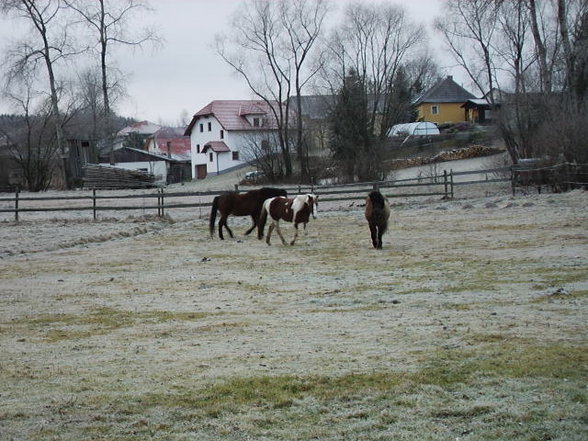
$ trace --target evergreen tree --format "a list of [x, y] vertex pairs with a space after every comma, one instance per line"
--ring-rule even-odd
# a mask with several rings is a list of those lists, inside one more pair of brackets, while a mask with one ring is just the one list
[[364, 156], [369, 149], [371, 137], [368, 132], [368, 115], [365, 88], [359, 77], [355, 71], [351, 71], [344, 81], [330, 119], [331, 133], [330, 148], [333, 154], [333, 159], [337, 162], [343, 173], [346, 180], [353, 181], [356, 176], [362, 175]]

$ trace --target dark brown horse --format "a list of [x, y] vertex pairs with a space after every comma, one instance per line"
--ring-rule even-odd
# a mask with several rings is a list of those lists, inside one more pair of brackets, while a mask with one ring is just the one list
[[390, 216], [390, 206], [386, 198], [378, 191], [371, 191], [366, 199], [365, 216], [369, 225], [373, 247], [380, 250], [382, 247], [382, 235], [387, 231], [388, 220]]
[[235, 191], [227, 192], [215, 197], [212, 206], [209, 223], [211, 237], [213, 234], [217, 211], [221, 212], [218, 227], [219, 235], [220, 239], [224, 239], [222, 230], [223, 226], [228, 232], [231, 238], [235, 237], [227, 224], [227, 219], [229, 215], [242, 216], [251, 216], [253, 223], [252, 227], [247, 230], [245, 234], [248, 235], [258, 224], [260, 212], [264, 201], [269, 198], [277, 196], [287, 196], [287, 192], [282, 189], [267, 187], [249, 191], [245, 193], [239, 193]]
[[273, 229], [275, 228], [283, 244], [287, 245], [279, 227], [279, 221], [282, 220], [289, 222], [293, 222], [295, 227], [295, 235], [289, 245], [294, 245], [298, 234], [298, 225], [303, 222], [305, 230], [311, 214], [316, 220], [317, 213], [318, 197], [313, 194], [307, 194], [305, 195], [299, 195], [291, 199], [284, 197], [276, 197], [266, 200], [263, 205], [259, 220], [258, 235], [259, 240], [263, 237], [263, 231], [267, 220], [268, 214], [271, 218], [272, 222], [267, 232], [266, 243], [271, 246], [270, 240]]

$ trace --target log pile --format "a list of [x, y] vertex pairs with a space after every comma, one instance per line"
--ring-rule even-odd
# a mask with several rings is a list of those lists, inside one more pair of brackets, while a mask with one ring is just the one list
[[432, 157], [419, 157], [404, 159], [392, 160], [391, 162], [392, 168], [397, 169], [412, 167], [447, 161], [468, 159], [493, 155], [498, 153], [502, 153], [503, 151], [495, 148], [478, 145], [473, 145], [468, 147], [441, 152]]
[[153, 174], [137, 170], [128, 170], [105, 165], [87, 164], [84, 168], [83, 184], [85, 188], [104, 189], [127, 189], [150, 188], [156, 187], [155, 178]]

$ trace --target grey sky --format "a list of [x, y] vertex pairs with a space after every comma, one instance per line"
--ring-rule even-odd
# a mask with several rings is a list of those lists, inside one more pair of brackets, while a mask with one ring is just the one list
[[[192, 115], [211, 101], [217, 99], [249, 99], [254, 98], [242, 79], [238, 78], [216, 53], [213, 47], [215, 35], [226, 28], [230, 16], [241, 0], [152, 0], [150, 4], [156, 11], [141, 18], [143, 24], [154, 24], [165, 41], [160, 50], [145, 49], [133, 51], [117, 48], [115, 55], [119, 67], [127, 76], [128, 97], [117, 105], [117, 111], [123, 115], [158, 123], [177, 124], [182, 114]], [[443, 0], [388, 0], [389, 2], [404, 5], [413, 20], [425, 24], [431, 37], [435, 37], [431, 25], [433, 20], [441, 11]], [[2, 18], [0, 22], [0, 51], [8, 39], [15, 38], [22, 27], [15, 26]], [[432, 41], [436, 54], [442, 53], [438, 35]], [[437, 59], [441, 66], [447, 68], [450, 62], [446, 57]], [[333, 1], [339, 11], [346, 4], [347, 0]], [[459, 82], [460, 73], [446, 68], [444, 73], [454, 75]], [[8, 111], [5, 105], [0, 105], [0, 112]]]

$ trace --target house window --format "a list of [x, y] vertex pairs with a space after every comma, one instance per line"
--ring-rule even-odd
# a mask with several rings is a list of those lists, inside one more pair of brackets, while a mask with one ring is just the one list
[[260, 127], [260, 118], [253, 118], [253, 126], [256, 127]]
[[200, 149], [200, 145], [198, 144], [196, 145], [197, 149], [197, 153], [201, 153]]
[[201, 122], [200, 126], [199, 124], [200, 132], [203, 132], [204, 128], [204, 126]]
[[209, 154], [209, 162], [213, 162], [213, 154], [211, 151]]
[[208, 131], [210, 132], [212, 129], [212, 123], [210, 122], [208, 122]]
[[232, 160], [234, 161], [238, 161], [239, 159], [239, 152], [237, 151], [233, 151], [232, 154]]
[[433, 106], [431, 106], [431, 113], [432, 115], [436, 115], [439, 114], [439, 106], [435, 105]]
[[224, 130], [220, 130], [220, 139], [224, 139]]

